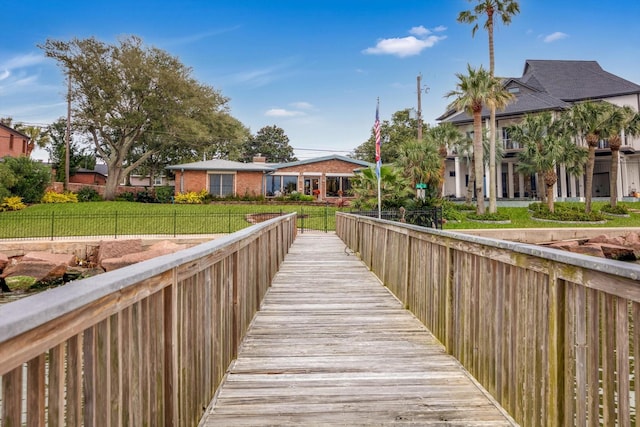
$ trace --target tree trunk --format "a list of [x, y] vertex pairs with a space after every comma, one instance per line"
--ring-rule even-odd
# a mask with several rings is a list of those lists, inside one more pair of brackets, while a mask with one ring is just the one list
[[119, 184], [119, 174], [115, 173], [111, 173], [110, 170], [106, 180], [105, 186], [104, 199], [110, 201], [115, 200], [116, 192], [117, 188]]
[[593, 175], [595, 163], [595, 153], [596, 147], [599, 139], [597, 136], [593, 136], [587, 135], [588, 152], [588, 156], [586, 173], [585, 182], [585, 213], [591, 213], [591, 208], [593, 185]]
[[[494, 105], [490, 105], [490, 137], [489, 142], [490, 150], [489, 157], [489, 178], [488, 182], [489, 188], [489, 213], [497, 213], [497, 186], [496, 163], [496, 109]], [[494, 44], [493, 17], [494, 11], [492, 7], [488, 7], [487, 10], [487, 26], [489, 46], [490, 72], [491, 77], [494, 77], [495, 71]]]
[[481, 105], [480, 108], [474, 108], [473, 118], [474, 116], [474, 149], [475, 187], [475, 191], [477, 207], [476, 211], [479, 216], [485, 214], [484, 195], [484, 187], [483, 185], [484, 171], [482, 137]]
[[475, 184], [475, 178], [474, 165], [475, 163], [472, 157], [469, 163], [468, 173], [469, 179], [468, 179], [466, 195], [465, 199], [465, 203], [468, 205], [472, 204], [474, 184]]
[[609, 138], [609, 144], [611, 151], [611, 158], [610, 175], [609, 179], [610, 183], [610, 205], [613, 209], [617, 206], [617, 202], [618, 194], [617, 189], [618, 179], [619, 153], [621, 142], [620, 137]]
[[545, 187], [545, 193], [546, 201], [548, 208], [550, 212], [554, 212], [554, 198], [555, 200], [553, 188], [557, 180], [557, 175], [554, 168], [549, 170], [543, 173], [544, 178], [543, 179]]

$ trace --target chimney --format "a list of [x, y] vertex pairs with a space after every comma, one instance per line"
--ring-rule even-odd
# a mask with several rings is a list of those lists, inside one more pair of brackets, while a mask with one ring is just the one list
[[262, 156], [261, 153], [258, 153], [257, 155], [253, 157], [253, 163], [266, 163], [266, 157]]

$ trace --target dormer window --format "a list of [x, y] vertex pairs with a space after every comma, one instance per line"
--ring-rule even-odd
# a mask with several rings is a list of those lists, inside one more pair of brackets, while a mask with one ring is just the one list
[[507, 90], [509, 93], [516, 94], [520, 93], [520, 88], [516, 86], [517, 87], [511, 87], [507, 88]]

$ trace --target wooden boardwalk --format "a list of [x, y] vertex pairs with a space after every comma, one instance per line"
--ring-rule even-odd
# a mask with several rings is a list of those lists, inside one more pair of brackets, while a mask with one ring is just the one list
[[512, 420], [469, 375], [454, 358], [446, 354], [443, 347], [432, 335], [379, 281], [355, 255], [346, 253], [344, 243], [333, 234], [304, 234], [298, 236], [277, 275], [241, 346], [237, 360], [230, 367], [226, 377], [200, 424], [204, 426], [368, 425], [415, 425], [502, 426], [514, 425]]

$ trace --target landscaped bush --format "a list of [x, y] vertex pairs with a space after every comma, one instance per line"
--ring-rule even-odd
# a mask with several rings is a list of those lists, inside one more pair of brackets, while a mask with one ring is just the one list
[[90, 187], [83, 187], [77, 191], [77, 195], [78, 201], [83, 202], [91, 202], [102, 201], [103, 199], [98, 192], [94, 189]]
[[605, 205], [601, 207], [600, 211], [604, 213], [615, 215], [628, 215], [629, 211], [625, 206], [621, 205], [615, 205], [617, 206], [613, 207], [610, 205]]
[[208, 194], [208, 192], [204, 189], [199, 192], [195, 192], [181, 193], [177, 194], [174, 198], [175, 203], [182, 204], [202, 204]]
[[172, 202], [175, 190], [173, 186], [160, 186], [155, 188], [155, 192], [156, 198], [159, 203], [168, 203]]
[[549, 210], [547, 205], [542, 203], [533, 203], [529, 205], [529, 209], [533, 218], [556, 221], [595, 222], [605, 221], [607, 219], [599, 212], [592, 211], [592, 212], [588, 214], [584, 212], [584, 205], [572, 203], [555, 203], [554, 208], [555, 212], [551, 213]]
[[19, 157], [6, 157], [0, 167], [7, 170], [6, 173], [0, 173], [0, 176], [5, 177], [12, 176], [13, 179], [9, 179], [1, 184], [13, 195], [22, 197], [24, 203], [39, 203], [51, 181], [51, 170], [40, 162], [31, 159], [25, 156]]
[[71, 192], [59, 193], [52, 191], [47, 191], [40, 201], [43, 203], [78, 203], [78, 198], [76, 194]]
[[135, 201], [139, 203], [157, 203], [157, 200], [153, 192], [145, 190], [146, 191], [140, 191], [136, 193], [135, 197]]
[[510, 216], [499, 211], [494, 213], [485, 212], [484, 214], [479, 215], [475, 213], [469, 213], [466, 215], [468, 219], [476, 221], [484, 221], [495, 222], [510, 221]]
[[315, 197], [311, 195], [306, 195], [302, 193], [296, 192], [298, 191], [294, 191], [285, 197], [285, 200], [292, 201], [304, 201], [306, 202], [315, 200]]
[[27, 207], [23, 202], [22, 197], [18, 196], [14, 196], [10, 197], [5, 197], [0, 205], [0, 211], [16, 211], [24, 209]]
[[134, 193], [130, 192], [124, 192], [116, 196], [115, 200], [118, 201], [124, 201], [133, 202], [135, 201], [135, 197]]

